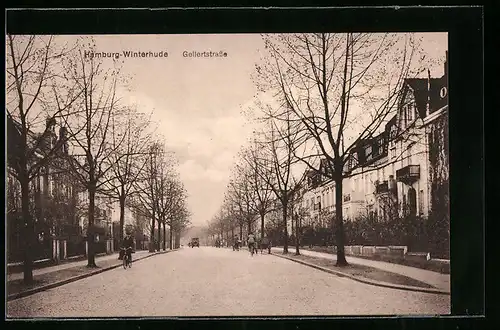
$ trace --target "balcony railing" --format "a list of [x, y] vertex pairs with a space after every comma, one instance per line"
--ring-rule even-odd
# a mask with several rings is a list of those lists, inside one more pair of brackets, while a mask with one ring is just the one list
[[375, 193], [377, 194], [381, 194], [389, 192], [388, 181], [383, 181], [379, 183], [375, 186]]
[[420, 165], [408, 165], [396, 171], [396, 180], [404, 183], [407, 184], [414, 182], [420, 178]]

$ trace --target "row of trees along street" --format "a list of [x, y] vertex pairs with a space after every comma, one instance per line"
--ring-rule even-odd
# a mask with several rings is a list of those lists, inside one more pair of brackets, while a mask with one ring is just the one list
[[[343, 179], [349, 174], [346, 170], [347, 163], [361, 141], [372, 138], [396, 112], [404, 80], [416, 76], [424, 71], [423, 61], [428, 65], [419, 42], [413, 34], [320, 33], [316, 34], [283, 34], [263, 35], [265, 51], [261, 61], [256, 65], [253, 77], [259, 92], [253, 107], [242, 110], [257, 127], [248, 146], [241, 153], [239, 162], [236, 166], [220, 212], [210, 223], [208, 229], [209, 235], [222, 234], [225, 230], [240, 226], [240, 236], [242, 223], [246, 222], [250, 232], [253, 219], [260, 215], [262, 232], [264, 232], [264, 215], [278, 209], [282, 219], [279, 227], [283, 232], [284, 253], [288, 253], [288, 236], [287, 222], [294, 219], [294, 211], [299, 218], [301, 210], [293, 211], [292, 205], [300, 198], [300, 191], [305, 188], [305, 170], [322, 175], [335, 182], [335, 214], [331, 226], [335, 233], [338, 267], [347, 265], [344, 250], [346, 240], [343, 219]], [[299, 235], [300, 222], [295, 221], [295, 238]], [[295, 253], [299, 253], [298, 238]]]
[[[92, 38], [82, 37], [73, 42], [64, 42], [50, 36], [19, 36], [7, 35], [7, 93], [6, 112], [8, 123], [8, 175], [17, 183], [8, 186], [11, 190], [19, 186], [20, 196], [23, 250], [24, 281], [28, 283], [33, 281], [34, 248], [36, 241], [35, 223], [41, 222], [34, 211], [37, 207], [32, 193], [43, 171], [52, 178], [68, 177], [66, 184], [72, 186], [77, 192], [87, 195], [86, 199], [79, 199], [74, 212], [87, 217], [88, 267], [95, 267], [94, 234], [95, 228], [96, 198], [102, 198], [120, 203], [120, 220], [119, 241], [123, 239], [125, 207], [129, 207], [137, 213], [150, 219], [151, 239], [157, 227], [159, 233], [163, 224], [164, 238], [167, 225], [170, 230], [170, 247], [172, 243], [172, 232], [182, 231], [188, 224], [190, 215], [186, 203], [186, 192], [176, 172], [176, 165], [173, 155], [164, 146], [162, 137], [151, 126], [150, 115], [141, 112], [121, 98], [120, 91], [127, 90], [129, 79], [120, 71], [120, 64], [115, 60], [110, 68], [98, 58], [86, 56], [84, 50], [91, 51], [96, 48]], [[56, 126], [61, 126], [59, 139], [54, 134]]]

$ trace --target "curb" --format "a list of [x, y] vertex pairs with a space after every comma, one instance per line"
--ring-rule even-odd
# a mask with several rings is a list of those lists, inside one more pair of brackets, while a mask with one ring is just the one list
[[[83, 255], [69, 257], [63, 261], [56, 262], [52, 259], [45, 259], [34, 261], [33, 266], [34, 266], [33, 270], [37, 270], [70, 263], [77, 261], [82, 261], [87, 259], [87, 257]], [[11, 274], [22, 273], [22, 262], [7, 264], [7, 274], [9, 275]], [[104, 253], [99, 253], [95, 255], [96, 259], [100, 257], [116, 254], [119, 254], [116, 252], [110, 254]], [[20, 269], [20, 271], [15, 271], [12, 269], [16, 267]]]
[[342, 277], [348, 278], [352, 280], [366, 284], [377, 286], [408, 291], [428, 293], [438, 294], [445, 295], [451, 295], [450, 292], [438, 289], [416, 287], [414, 286], [409, 286], [394, 284], [389, 283], [365, 279], [353, 276], [349, 274], [338, 271], [333, 270], [296, 259], [273, 253], [271, 254], [280, 258], [286, 259], [304, 265], [332, 274]]
[[[57, 287], [73, 282], [110, 270], [120, 267], [122, 267], [122, 263], [115, 265], [106, 267], [89, 273], [76, 276], [43, 286], [24, 291], [19, 292], [14, 294], [8, 295], [7, 301], [10, 301], [18, 299], [51, 289]], [[157, 252], [145, 256], [135, 260], [135, 262], [148, 258], [161, 254], [171, 253], [169, 252], [177, 251], [178, 249], [173, 250]]]

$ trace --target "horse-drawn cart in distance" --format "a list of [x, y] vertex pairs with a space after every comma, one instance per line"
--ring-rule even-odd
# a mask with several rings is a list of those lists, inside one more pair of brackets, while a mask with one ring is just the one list
[[192, 238], [190, 244], [191, 248], [195, 247], [193, 246], [200, 247], [199, 242], [199, 238]]

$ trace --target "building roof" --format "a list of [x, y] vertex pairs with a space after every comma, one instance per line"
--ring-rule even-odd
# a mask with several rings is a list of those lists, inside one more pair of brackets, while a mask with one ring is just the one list
[[429, 114], [443, 107], [448, 102], [447, 97], [447, 90], [443, 98], [441, 95], [443, 87], [447, 88], [447, 75], [444, 75], [439, 78], [409, 78], [405, 79], [405, 82], [413, 91], [417, 109], [419, 115], [422, 119], [426, 117], [427, 113], [427, 103], [429, 100]]

